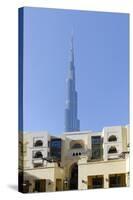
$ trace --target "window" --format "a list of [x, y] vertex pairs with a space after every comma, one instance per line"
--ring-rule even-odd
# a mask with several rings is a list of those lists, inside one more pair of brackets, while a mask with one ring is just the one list
[[102, 158], [103, 150], [102, 144], [103, 142], [101, 136], [93, 136], [91, 137], [92, 147], [92, 159], [101, 159]]
[[34, 145], [36, 147], [43, 146], [43, 144], [42, 140], [37, 140]]
[[73, 144], [71, 148], [73, 149], [78, 148], [82, 148], [82, 145], [80, 143], [77, 143]]
[[37, 151], [34, 156], [34, 158], [43, 158], [42, 152], [38, 151]]
[[77, 156], [81, 155], [81, 152], [77, 152], [72, 154], [73, 156]]
[[108, 153], [117, 153], [117, 150], [115, 146], [111, 146], [108, 151]]
[[108, 139], [109, 142], [117, 141], [117, 137], [115, 135], [111, 135]]
[[51, 143], [51, 147], [56, 148], [61, 148], [61, 141], [59, 140], [52, 140]]
[[41, 180], [37, 179], [35, 181], [35, 192], [45, 192], [46, 190], [46, 180], [44, 179], [39, 179]]
[[101, 144], [102, 143], [102, 139], [101, 136], [92, 136], [92, 144], [97, 145]]
[[103, 177], [95, 177], [92, 179], [93, 189], [99, 188], [103, 188]]
[[113, 175], [109, 175], [109, 187], [112, 187], [110, 188], [115, 187], [121, 187], [126, 186], [126, 178], [125, 174], [113, 174], [115, 175], [111, 174]]
[[60, 138], [52, 138], [50, 144], [50, 156], [56, 160], [61, 160], [61, 145], [62, 143]]

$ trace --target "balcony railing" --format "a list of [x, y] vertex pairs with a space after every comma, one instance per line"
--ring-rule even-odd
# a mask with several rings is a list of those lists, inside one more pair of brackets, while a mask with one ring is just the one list
[[43, 163], [43, 159], [41, 158], [33, 158], [32, 162], [33, 160], [33, 163]]
[[119, 159], [120, 159], [120, 154], [116, 153], [110, 153], [112, 154], [108, 154], [108, 160]]

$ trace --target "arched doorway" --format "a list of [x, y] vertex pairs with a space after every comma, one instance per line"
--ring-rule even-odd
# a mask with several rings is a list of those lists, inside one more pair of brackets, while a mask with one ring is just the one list
[[78, 189], [78, 167], [77, 163], [75, 163], [71, 166], [70, 171], [70, 190], [74, 190]]

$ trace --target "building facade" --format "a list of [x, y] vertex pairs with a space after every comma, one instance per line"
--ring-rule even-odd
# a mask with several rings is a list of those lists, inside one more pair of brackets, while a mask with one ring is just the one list
[[23, 144], [23, 161], [20, 167], [20, 178], [22, 181], [22, 175], [23, 177], [22, 183], [23, 192], [47, 192], [69, 190], [74, 190], [78, 189], [81, 190], [90, 189], [101, 188], [124, 187], [129, 186], [129, 126], [115, 126], [113, 127], [106, 127], [100, 132], [84, 131], [76, 132], [67, 132], [63, 133], [60, 137], [55, 137], [50, 135], [46, 132], [36, 133], [25, 133], [23, 136], [23, 140], [19, 142]]
[[73, 35], [71, 41], [70, 60], [67, 79], [67, 92], [65, 106], [65, 132], [61, 135], [57, 137], [52, 135], [47, 132], [31, 133], [20, 133], [19, 138], [19, 191], [26, 193], [27, 192], [46, 192], [70, 190], [81, 190], [101, 188], [126, 187], [129, 186], [129, 126], [119, 126], [105, 127], [101, 132], [84, 131], [80, 131], [80, 121], [78, 118], [78, 114], [77, 107], [78, 99], [75, 83], [74, 49], [73, 44]]

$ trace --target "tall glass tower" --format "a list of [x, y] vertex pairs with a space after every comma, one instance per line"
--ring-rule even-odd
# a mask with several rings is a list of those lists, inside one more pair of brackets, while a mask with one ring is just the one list
[[65, 106], [65, 132], [69, 132], [78, 131], [80, 130], [80, 121], [77, 116], [77, 92], [75, 88], [75, 74], [74, 57], [74, 51], [73, 40], [73, 36], [72, 34], [71, 40], [70, 57], [70, 61], [68, 70], [67, 81], [67, 92]]

